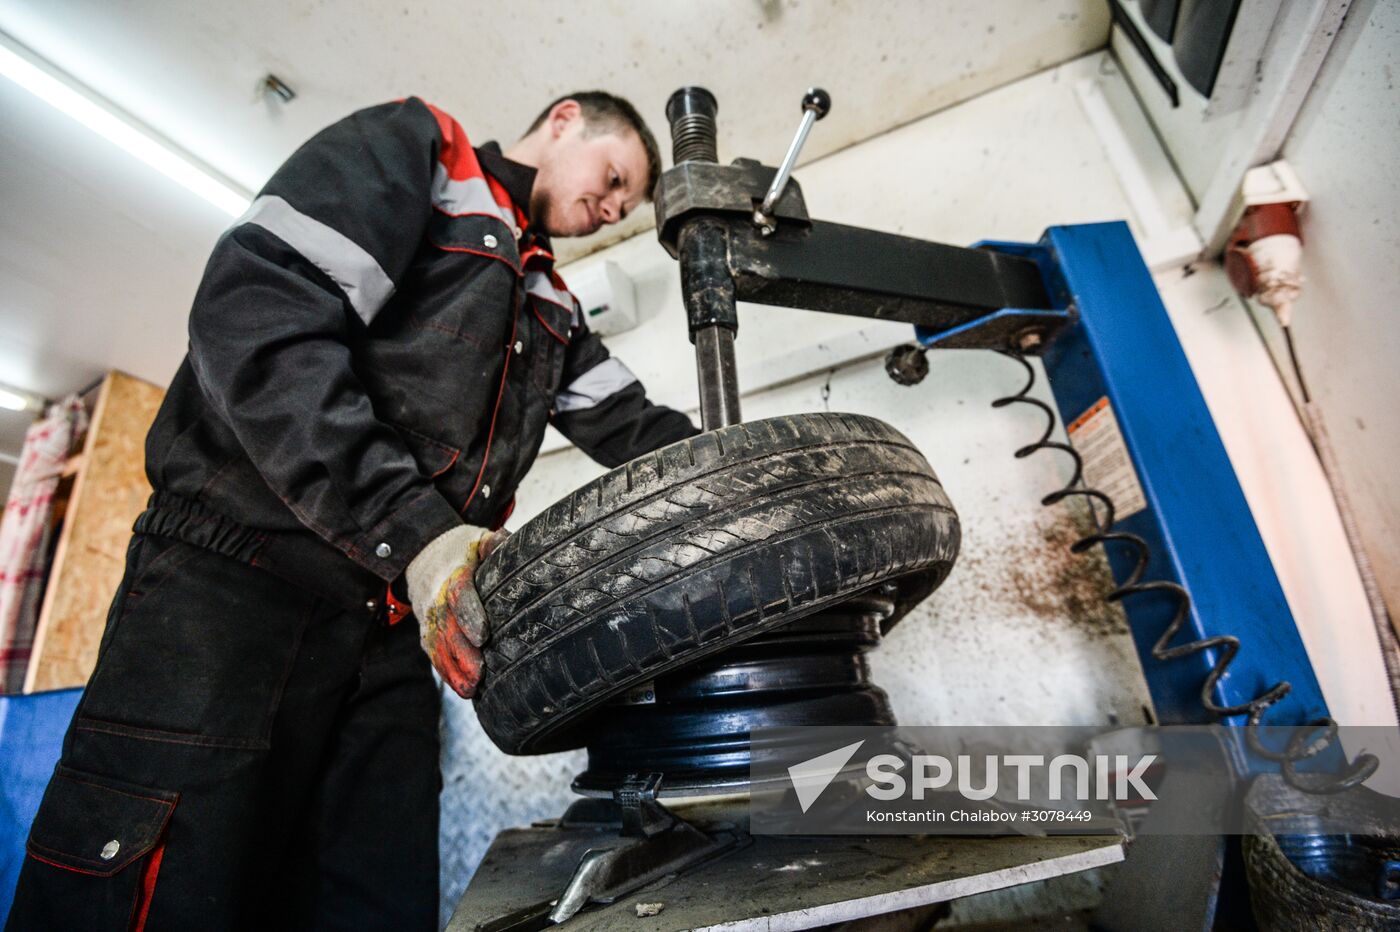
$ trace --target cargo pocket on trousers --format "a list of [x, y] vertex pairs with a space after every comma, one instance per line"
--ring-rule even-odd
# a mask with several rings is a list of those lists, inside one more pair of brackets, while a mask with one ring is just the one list
[[119, 620], [96, 663], [75, 718], [75, 729], [180, 745], [266, 750], [283, 688], [292, 669], [305, 627], [320, 603], [313, 594], [249, 564], [186, 543], [160, 540], [151, 545], [151, 566], [137, 565], [138, 583], [130, 588]]
[[29, 834], [28, 853], [33, 862], [25, 866], [28, 876], [18, 889], [12, 919], [22, 917], [28, 909], [49, 919], [49, 926], [68, 928], [143, 928], [155, 887], [164, 850], [166, 827], [178, 801], [177, 793], [146, 788], [59, 766], [45, 793]]

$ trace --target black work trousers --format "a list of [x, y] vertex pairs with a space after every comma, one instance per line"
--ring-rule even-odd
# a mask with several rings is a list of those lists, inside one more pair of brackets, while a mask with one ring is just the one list
[[185, 541], [139, 533], [132, 540], [124, 579], [111, 607], [96, 667], [66, 736], [62, 757], [35, 819], [9, 922], [9, 930], [436, 929], [438, 907], [439, 696], [412, 620], [389, 627], [376, 594], [369, 588], [330, 599], [239, 559]]

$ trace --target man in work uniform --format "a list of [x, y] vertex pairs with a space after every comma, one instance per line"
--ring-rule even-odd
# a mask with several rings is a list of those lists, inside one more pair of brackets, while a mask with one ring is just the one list
[[[463, 698], [476, 690], [485, 617], [471, 584], [480, 548], [504, 521], [549, 422], [608, 467], [696, 433], [687, 416], [647, 402], [641, 385], [589, 330], [553, 266], [548, 235], [583, 235], [620, 220], [648, 196], [660, 170], [655, 141], [631, 105], [592, 91], [558, 100], [507, 153], [491, 143], [475, 149], [452, 117], [416, 98], [360, 111], [319, 133], [284, 164], [214, 250], [190, 315], [190, 347], [147, 440], [147, 471], [156, 493], [136, 524], [125, 576], [112, 605], [98, 660], [34, 825], [9, 925], [11, 929], [436, 928], [438, 904], [438, 696], [429, 665]], [[400, 624], [406, 595], [418, 620]]]

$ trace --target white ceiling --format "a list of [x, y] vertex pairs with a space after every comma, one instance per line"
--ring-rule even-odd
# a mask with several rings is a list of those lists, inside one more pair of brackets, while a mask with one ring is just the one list
[[[359, 107], [415, 93], [454, 113], [475, 141], [515, 138], [549, 99], [572, 90], [601, 87], [632, 99], [665, 143], [664, 100], [687, 82], [707, 86], [720, 100], [720, 157], [751, 156], [775, 164], [795, 128], [801, 92], [811, 83], [823, 85], [833, 96], [832, 114], [812, 133], [803, 160], [811, 160], [1105, 43], [1108, 26], [1103, 0], [711, 0], [473, 3], [443, 0], [0, 0], [0, 30], [252, 191], [297, 145], [321, 127]], [[77, 389], [114, 366], [163, 384], [174, 372], [185, 346], [184, 319], [205, 258], [228, 217], [0, 78], [0, 381], [52, 397]], [[647, 211], [567, 251], [572, 256], [646, 228]], [[259, 80], [269, 71], [286, 81], [299, 95], [284, 105], [258, 93]], [[0, 451], [16, 450], [25, 418], [0, 419]]]

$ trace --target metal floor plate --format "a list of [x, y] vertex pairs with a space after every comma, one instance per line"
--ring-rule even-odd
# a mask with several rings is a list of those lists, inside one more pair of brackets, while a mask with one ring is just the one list
[[[677, 876], [659, 881], [610, 905], [590, 907], [558, 928], [592, 932], [599, 930], [765, 932], [804, 929], [912, 908], [1112, 864], [1124, 859], [1122, 839], [1115, 835], [1030, 837], [839, 836], [835, 837], [756, 836], [749, 843]], [[511, 928], [542, 928], [527, 917], [548, 915], [550, 901], [563, 889], [583, 852], [598, 841], [599, 835], [543, 823], [529, 828], [507, 830], [497, 836], [447, 927], [449, 932], [483, 932]], [[701, 829], [745, 827], [747, 801], [720, 800], [667, 807]], [[638, 917], [637, 903], [664, 904], [658, 915]]]

